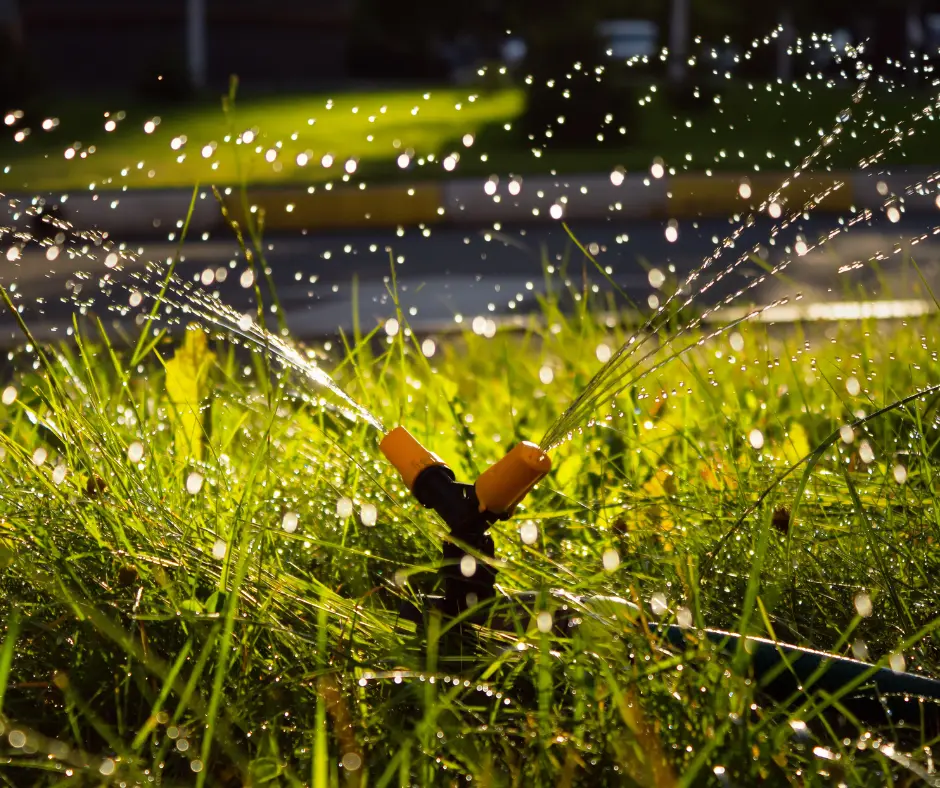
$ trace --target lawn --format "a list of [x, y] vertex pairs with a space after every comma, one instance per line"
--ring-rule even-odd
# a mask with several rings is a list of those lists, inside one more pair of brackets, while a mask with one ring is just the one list
[[[657, 156], [677, 171], [723, 170], [742, 171], [793, 169], [843, 116], [846, 140], [822, 164], [848, 168], [887, 144], [898, 126], [906, 130], [912, 114], [936, 103], [928, 94], [873, 86], [861, 104], [852, 105], [850, 89], [812, 78], [784, 86], [728, 82], [716, 100], [712, 91], [704, 91], [683, 110], [674, 109], [654, 83], [636, 88], [637, 106], [628, 127], [605, 129], [608, 144], [581, 150], [557, 150], [549, 137], [526, 139], [518, 129], [525, 98], [519, 89], [482, 90], [447, 88], [239, 99], [226, 113], [218, 101], [142, 109], [75, 100], [50, 101], [43, 111], [10, 118], [0, 146], [0, 188], [9, 192], [57, 191], [135, 188], [191, 187], [193, 183], [276, 185], [316, 184], [343, 180], [347, 161], [356, 167], [349, 181], [421, 180], [506, 173], [610, 171], [617, 166], [644, 172]], [[901, 152], [888, 155], [887, 164], [931, 164], [936, 147], [931, 123], [920, 123]], [[444, 161], [454, 152], [460, 155], [452, 170], [445, 169]], [[401, 155], [408, 155], [407, 173], [397, 165]]]
[[[634, 333], [588, 293], [578, 293], [573, 315], [557, 309], [564, 274], [556, 271], [540, 315], [523, 331], [413, 338], [402, 320], [296, 354], [178, 282], [166, 291], [171, 303], [191, 306], [187, 336], [111, 346], [86, 322], [81, 344], [15, 352], [5, 368], [0, 442], [0, 621], [0, 780], [10, 785], [59, 783], [65, 775], [82, 784], [389, 786], [424, 785], [908, 785], [929, 768], [937, 739], [912, 720], [875, 728], [837, 713], [841, 700], [806, 687], [787, 704], [769, 701], [744, 649], [729, 657], [694, 636], [680, 649], [663, 640], [654, 622], [722, 626], [940, 677], [936, 585], [939, 556], [937, 395], [906, 398], [935, 383], [940, 322], [934, 315], [896, 324], [852, 323], [778, 329], [750, 321], [711, 337], [680, 329], [688, 315], [664, 317], [637, 354], [617, 356]], [[448, 620], [415, 627], [397, 618], [399, 607], [429, 585], [446, 531], [437, 517], [417, 505], [378, 450], [379, 430], [341, 413], [353, 406], [313, 381], [328, 368], [344, 391], [389, 427], [402, 423], [469, 481], [519, 439], [540, 439], [610, 356], [610, 392], [559, 431], [571, 437], [552, 450], [554, 470], [510, 520], [494, 526], [500, 582], [508, 589], [536, 591], [529, 615], [517, 613], [509, 631], [483, 627], [457, 644]], [[552, 588], [578, 595], [609, 594], [637, 602], [592, 614], [572, 601], [566, 614], [584, 621], [565, 638], [549, 626], [565, 614]], [[140, 284], [116, 273], [103, 302], [123, 305]], [[179, 308], [153, 313], [163, 326], [178, 322]]]

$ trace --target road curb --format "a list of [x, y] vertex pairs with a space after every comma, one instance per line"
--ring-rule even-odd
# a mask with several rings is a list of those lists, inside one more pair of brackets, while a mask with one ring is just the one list
[[[934, 211], [937, 207], [938, 186], [929, 170], [912, 169], [890, 172], [873, 169], [835, 173], [665, 174], [660, 179], [648, 174], [590, 174], [520, 178], [465, 179], [412, 185], [351, 185], [330, 189], [323, 185], [250, 188], [244, 197], [229, 188], [223, 197], [232, 217], [244, 223], [246, 210], [263, 220], [267, 231], [326, 231], [440, 224], [462, 225], [566, 220], [691, 220], [740, 216], [756, 211], [786, 184], [777, 200], [786, 212], [814, 209], [817, 213], [845, 214], [865, 209], [880, 211], [895, 203], [903, 211]], [[65, 198], [47, 194], [46, 201], [60, 205], [63, 215], [81, 229], [102, 229], [119, 238], [153, 234], [155, 230], [172, 234], [181, 228], [192, 198], [192, 189], [75, 194]], [[189, 230], [194, 233], [210, 233], [226, 229], [222, 214], [210, 189], [198, 192]]]

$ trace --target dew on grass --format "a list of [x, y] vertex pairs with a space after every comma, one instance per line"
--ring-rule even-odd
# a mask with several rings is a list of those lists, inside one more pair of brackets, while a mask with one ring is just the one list
[[618, 552], [614, 548], [609, 548], [602, 554], [602, 563], [604, 570], [611, 572], [615, 571], [620, 565], [620, 557]]
[[867, 440], [863, 440], [859, 446], [859, 457], [863, 463], [868, 464], [872, 463], [874, 461], [875, 457], [874, 451], [870, 444]]
[[763, 433], [758, 429], [755, 428], [749, 433], [748, 440], [750, 444], [755, 450], [759, 450], [763, 447], [765, 442]]
[[213, 544], [212, 553], [213, 557], [217, 560], [223, 560], [227, 551], [227, 545], [225, 541], [218, 538]]
[[895, 482], [903, 485], [906, 481], [908, 477], [908, 473], [907, 468], [903, 465], [899, 464], [894, 466], [893, 475]]
[[612, 354], [610, 346], [605, 343], [601, 343], [596, 346], [595, 352], [596, 358], [602, 363], [606, 363], [610, 358]]
[[899, 652], [894, 652], [890, 654], [888, 662], [890, 669], [896, 673], [902, 673], [906, 671], [906, 660], [903, 654]]
[[67, 474], [67, 467], [64, 463], [60, 463], [55, 468], [52, 475], [53, 483], [58, 486], [64, 481]]
[[539, 371], [539, 379], [542, 384], [547, 385], [551, 384], [554, 379], [554, 371], [549, 365], [543, 365]]
[[186, 485], [187, 492], [191, 495], [195, 495], [199, 493], [202, 488], [204, 479], [202, 475], [198, 471], [193, 471], [187, 476]]
[[654, 288], [658, 289], [662, 287], [666, 280], [665, 274], [659, 268], [652, 268], [648, 274], [648, 280], [650, 285]]
[[299, 521], [298, 514], [294, 512], [286, 512], [283, 516], [281, 525], [283, 530], [287, 533], [293, 533], [297, 530]]
[[551, 613], [547, 611], [541, 611], [537, 617], [537, 627], [539, 631], [544, 634], [551, 631], [553, 624], [553, 617]]
[[139, 463], [143, 457], [144, 453], [144, 448], [142, 443], [138, 441], [134, 441], [129, 446], [127, 452], [128, 461], [134, 464]]
[[524, 545], [532, 545], [537, 541], [539, 534], [539, 529], [537, 524], [533, 520], [529, 520], [522, 523], [519, 530], [520, 539]]
[[655, 592], [650, 598], [650, 608], [653, 615], [659, 617], [668, 611], [668, 602], [666, 596], [661, 592]]
[[353, 503], [351, 499], [347, 497], [342, 497], [337, 501], [336, 508], [336, 513], [339, 518], [344, 519], [350, 517], [353, 512]]
[[16, 749], [21, 749], [26, 745], [27, 737], [25, 733], [17, 729], [12, 729], [8, 735], [8, 740], [11, 746]]
[[688, 629], [692, 627], [693, 623], [693, 616], [691, 610], [685, 606], [680, 606], [676, 612], [676, 619], [678, 626], [684, 629]]
[[375, 526], [377, 522], [377, 508], [374, 504], [366, 503], [360, 507], [360, 519], [363, 525], [368, 527]]
[[852, 653], [854, 658], [861, 661], [870, 661], [870, 656], [867, 644], [864, 640], [859, 638], [853, 641], [852, 646]]
[[729, 342], [731, 348], [736, 352], [740, 353], [744, 348], [744, 340], [742, 335], [738, 332], [734, 332], [730, 335]]
[[346, 752], [342, 758], [342, 765], [345, 770], [350, 771], [356, 771], [360, 769], [362, 765], [362, 758], [357, 752]]
[[846, 424], [841, 427], [839, 432], [841, 441], [846, 444], [850, 444], [854, 441], [855, 435], [855, 431], [852, 425]]
[[854, 599], [854, 605], [858, 615], [864, 618], [867, 618], [871, 616], [873, 612], [873, 605], [870, 596], [864, 592], [859, 592]]
[[400, 326], [399, 321], [395, 318], [389, 318], [385, 323], [384, 328], [385, 332], [388, 337], [393, 337], [399, 334]]
[[107, 776], [111, 775], [115, 772], [116, 766], [115, 761], [110, 758], [105, 758], [101, 763], [99, 767], [99, 772], [103, 775]]
[[33, 464], [38, 467], [44, 464], [48, 456], [48, 451], [43, 447], [39, 447], [34, 450], [31, 459]]
[[239, 282], [241, 287], [247, 289], [253, 286], [255, 279], [254, 271], [251, 269], [246, 269], [241, 273]]
[[860, 384], [857, 378], [852, 376], [847, 379], [846, 384], [846, 390], [850, 396], [858, 396], [861, 390]]
[[422, 353], [426, 358], [430, 358], [434, 356], [437, 348], [436, 342], [432, 338], [427, 338], [422, 341], [421, 348]]
[[16, 387], [11, 384], [4, 389], [0, 398], [3, 405], [8, 406], [14, 403], [18, 395], [18, 391]]

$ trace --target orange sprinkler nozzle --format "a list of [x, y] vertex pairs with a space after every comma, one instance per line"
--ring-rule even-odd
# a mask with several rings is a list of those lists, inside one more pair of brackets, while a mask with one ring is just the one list
[[441, 466], [446, 467], [444, 462], [439, 457], [422, 446], [404, 427], [398, 426], [386, 435], [380, 444], [380, 449], [385, 456], [398, 471], [409, 490], [413, 490], [415, 481], [420, 473], [428, 468], [435, 466]]
[[507, 454], [483, 473], [476, 481], [475, 488], [481, 509], [498, 515], [509, 513], [551, 469], [551, 458], [535, 444], [528, 442], [523, 442], [518, 444]]

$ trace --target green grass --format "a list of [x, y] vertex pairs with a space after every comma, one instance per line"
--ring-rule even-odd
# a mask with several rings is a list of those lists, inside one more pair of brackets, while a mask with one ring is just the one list
[[[786, 707], [767, 701], [743, 651], [731, 659], [695, 639], [678, 652], [647, 627], [654, 593], [668, 608], [659, 621], [683, 619], [847, 654], [866, 649], [879, 664], [902, 652], [909, 670], [940, 677], [936, 583], [940, 554], [937, 396], [923, 396], [856, 427], [851, 441], [824, 442], [836, 430], [936, 382], [939, 321], [933, 316], [890, 326], [869, 323], [770, 329], [756, 322], [697, 345], [655, 373], [640, 376], [553, 453], [555, 469], [510, 520], [494, 527], [502, 585], [543, 595], [511, 632], [483, 628], [476, 648], [455, 649], [447, 621], [417, 631], [397, 620], [396, 610], [431, 578], [446, 531], [436, 517], [417, 506], [378, 451], [376, 430], [336, 414], [336, 398], [279, 369], [276, 359], [205, 319], [209, 347], [166, 339], [133, 352], [112, 345], [87, 324], [80, 344], [19, 352], [10, 359], [0, 462], [0, 728], [0, 781], [10, 785], [58, 783], [67, 773], [82, 784], [181, 784], [591, 786], [913, 784], [913, 775], [880, 744], [896, 743], [922, 765], [937, 741], [914, 727], [874, 730], [825, 712], [839, 701], [808, 690]], [[430, 358], [411, 336], [366, 335], [343, 352], [315, 350], [345, 390], [388, 425], [404, 424], [468, 481], [520, 439], [538, 440], [599, 369], [598, 348], [617, 349], [631, 334], [585, 292], [567, 317], [557, 308], [563, 274], [556, 274], [540, 316], [526, 331], [440, 337]], [[536, 612], [561, 612], [547, 591], [625, 596], [644, 611], [612, 608], [565, 639], [536, 628]], [[671, 352], [656, 340], [642, 373]], [[874, 614], [863, 619], [855, 610], [858, 594], [870, 596]], [[533, 544], [520, 541], [520, 527], [532, 520], [539, 532]], [[376, 506], [377, 524], [363, 525], [362, 506]], [[297, 514], [296, 531], [282, 528], [287, 514]], [[678, 316], [658, 336], [675, 337]]]
[[[643, 172], [657, 156], [679, 172], [709, 169], [739, 171], [792, 169], [813, 149], [821, 129], [830, 132], [840, 111], [851, 105], [850, 90], [807, 79], [784, 87], [728, 82], [718, 105], [705, 93], [686, 110], [674, 109], [655, 85], [638, 87], [637, 96], [650, 102], [638, 108], [624, 134], [608, 129], [616, 144], [580, 150], [557, 150], [549, 138], [525, 139], [518, 128], [525, 97], [517, 88], [488, 91], [455, 88], [245, 99], [224, 113], [218, 102], [145, 109], [69, 101], [31, 113], [5, 132], [0, 151], [0, 188], [11, 191], [189, 187], [194, 183], [273, 185], [304, 185], [341, 180], [347, 159], [359, 160], [354, 180], [421, 180], [511, 172], [524, 174], [607, 171], [617, 166]], [[831, 167], [851, 167], [886, 144], [898, 123], [905, 129], [912, 114], [933, 103], [930, 94], [872, 86], [870, 96], [855, 110], [854, 121], [846, 125], [846, 142], [823, 162]], [[926, 164], [934, 161], [935, 147], [929, 124], [920, 124], [899, 153], [889, 156], [884, 163]], [[462, 154], [454, 176], [444, 171], [441, 161], [454, 151]], [[395, 162], [399, 153], [414, 151], [413, 167], [404, 175]], [[104, 131], [105, 111], [114, 119], [119, 111], [126, 113], [113, 132]], [[47, 133], [40, 128], [45, 117], [58, 117], [59, 125]], [[162, 120], [151, 135], [144, 132], [144, 124], [157, 116]], [[12, 135], [26, 127], [32, 131], [25, 141], [16, 144]], [[234, 144], [249, 129], [255, 134], [251, 145]], [[187, 142], [180, 150], [172, 150], [169, 143], [185, 134]], [[82, 149], [69, 161], [63, 153], [80, 141]], [[330, 170], [319, 166], [325, 153], [336, 158]], [[308, 153], [311, 163], [298, 167], [297, 155]], [[467, 133], [476, 137], [469, 149], [461, 141]], [[209, 159], [201, 156], [205, 145], [215, 146]], [[278, 152], [274, 162], [264, 158], [272, 149]]]

